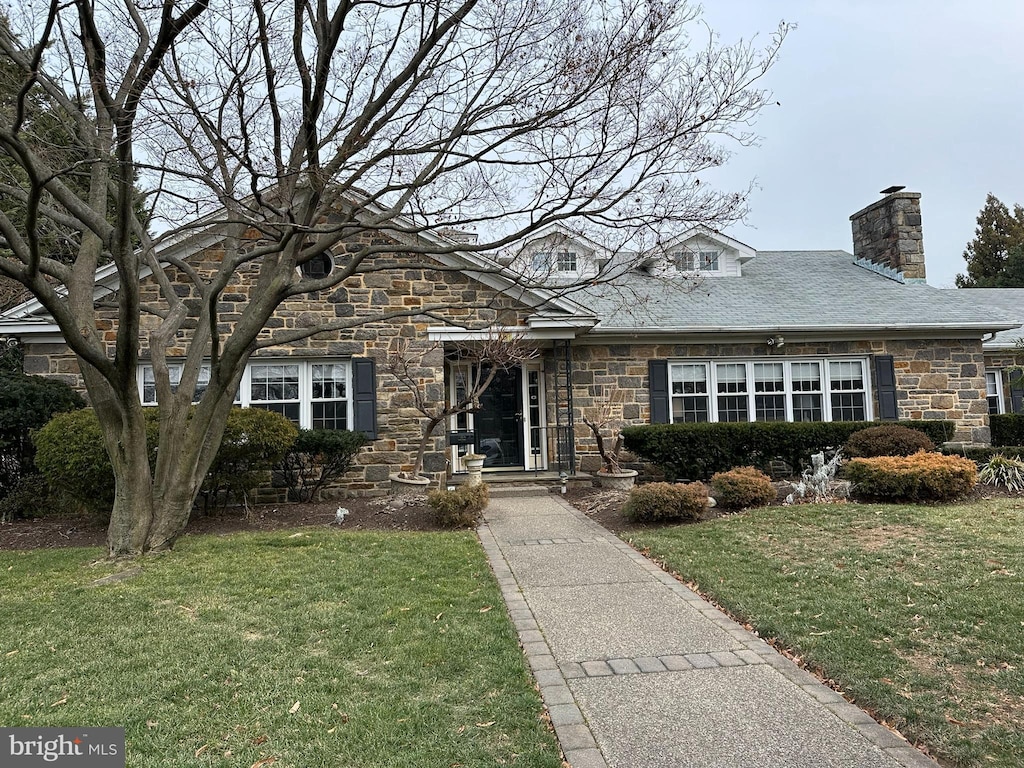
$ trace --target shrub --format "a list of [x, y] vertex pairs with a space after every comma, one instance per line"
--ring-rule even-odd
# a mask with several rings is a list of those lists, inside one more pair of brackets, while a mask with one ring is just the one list
[[989, 417], [991, 436], [991, 443], [994, 447], [1017, 446], [1024, 445], [1024, 414], [994, 414]]
[[348, 471], [360, 449], [368, 442], [363, 433], [344, 430], [300, 430], [294, 443], [285, 453], [281, 466], [285, 482], [296, 500], [306, 503], [316, 498], [322, 488], [342, 476]]
[[201, 488], [204, 510], [208, 510], [219, 501], [225, 507], [231, 500], [243, 501], [252, 490], [269, 479], [270, 470], [282, 461], [285, 454], [296, 441], [298, 432], [292, 422], [279, 413], [257, 408], [232, 408], [228, 416], [223, 440]]
[[[100, 517], [108, 517], [114, 503], [115, 485], [112, 465], [106, 450], [101, 429], [93, 409], [88, 408], [57, 415], [32, 435], [36, 450], [35, 463], [52, 488], [60, 489], [70, 500]], [[159, 415], [156, 409], [147, 409], [145, 413], [147, 440], [150, 450], [150, 466], [154, 466], [159, 429]]]
[[746, 466], [715, 474], [711, 480], [711, 494], [721, 506], [733, 509], [762, 506], [774, 501], [778, 496], [770, 477], [754, 467]]
[[[36, 447], [36, 464], [50, 485], [87, 510], [103, 517], [108, 517], [114, 501], [115, 485], [113, 470], [105, 446], [100, 426], [92, 408], [58, 415], [32, 436]], [[207, 505], [218, 499], [226, 503], [228, 499], [248, 492], [268, 476], [270, 468], [277, 463], [295, 438], [296, 428], [282, 415], [263, 410], [234, 408], [229, 413], [225, 435], [210, 472], [203, 484], [203, 498]], [[154, 468], [159, 436], [159, 412], [155, 407], [144, 410], [150, 466]]]
[[676, 484], [659, 482], [638, 486], [632, 489], [627, 501], [622, 510], [623, 515], [631, 521], [644, 523], [670, 521], [697, 520], [707, 503], [708, 489], [703, 483]]
[[[706, 479], [716, 472], [726, 471], [737, 466], [752, 466], [764, 468], [773, 460], [780, 459], [796, 470], [809, 464], [813, 454], [841, 447], [854, 432], [877, 424], [873, 422], [746, 422], [738, 423], [659, 424], [628, 427], [622, 432], [626, 449], [659, 467], [670, 478]], [[935, 442], [945, 442], [952, 437], [955, 427], [954, 422], [936, 420], [898, 421], [900, 425], [924, 432]]]
[[35, 449], [30, 436], [31, 431], [43, 427], [55, 414], [80, 409], [85, 406], [85, 402], [80, 395], [64, 383], [50, 379], [18, 373], [2, 373], [0, 377], [0, 496], [13, 490], [21, 478], [37, 473], [34, 461]]
[[853, 433], [845, 443], [844, 452], [850, 458], [865, 458], [881, 456], [908, 456], [921, 451], [935, 451], [935, 445], [923, 432], [893, 424], [867, 428]]
[[444, 528], [466, 528], [476, 526], [489, 500], [489, 492], [486, 484], [481, 483], [474, 486], [464, 484], [451, 491], [446, 490], [432, 491], [427, 496], [428, 504], [434, 512], [438, 525]]
[[977, 446], [956, 446], [942, 449], [946, 455], [955, 455], [969, 458], [980, 465], [997, 455], [1004, 455], [1012, 458], [1017, 457], [1024, 457], [1024, 446], [1003, 446], [999, 447]]
[[1014, 493], [1018, 493], [1024, 489], [1024, 462], [1019, 457], [1011, 458], [997, 453], [980, 467], [979, 476], [979, 482], [997, 487], [1001, 486]]
[[46, 513], [50, 506], [50, 488], [45, 478], [40, 474], [24, 475], [7, 495], [0, 500], [0, 522], [10, 522], [15, 519], [23, 519], [40, 517]]
[[845, 474], [854, 484], [854, 493], [862, 497], [878, 499], [916, 501], [947, 501], [955, 499], [969, 492], [977, 482], [977, 467], [971, 460], [954, 456], [947, 456], [937, 453], [921, 452], [908, 457], [881, 457], [852, 459], [846, 466]]

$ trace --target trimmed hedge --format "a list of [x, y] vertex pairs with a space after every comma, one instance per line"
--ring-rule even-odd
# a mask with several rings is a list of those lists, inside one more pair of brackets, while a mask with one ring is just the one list
[[867, 458], [881, 456], [905, 456], [912, 455], [922, 450], [929, 452], [935, 451], [935, 445], [924, 432], [897, 425], [882, 425], [861, 430], [853, 434], [847, 441], [843, 450], [845, 455], [850, 458]]
[[961, 456], [972, 460], [979, 464], [990, 460], [993, 456], [1000, 455], [1011, 457], [1024, 457], [1024, 445], [1006, 445], [1002, 446], [985, 447], [971, 446], [962, 446], [943, 448], [942, 453], [949, 455]]
[[1010, 446], [1019, 446], [1024, 445], [1024, 414], [990, 414], [991, 442], [993, 447]]
[[[842, 446], [853, 433], [879, 424], [875, 422], [743, 422], [729, 423], [664, 424], [633, 426], [623, 429], [624, 445], [629, 451], [658, 466], [669, 479], [709, 479], [714, 473], [725, 471], [737, 466], [751, 466], [766, 468], [771, 461], [778, 459], [784, 461], [795, 471], [809, 464], [811, 455], [824, 450]], [[940, 444], [952, 438], [955, 430], [955, 422], [943, 420], [915, 420], [889, 423], [923, 431], [934, 443]]]
[[284, 455], [280, 467], [285, 483], [295, 501], [306, 502], [316, 500], [323, 488], [344, 475], [351, 467], [359, 451], [368, 441], [363, 433], [343, 430], [316, 429], [312, 430], [300, 429], [294, 443]]
[[854, 496], [880, 500], [905, 501], [951, 501], [968, 493], [977, 483], [978, 475], [977, 466], [969, 459], [935, 453], [920, 452], [911, 456], [901, 457], [852, 458], [844, 470], [845, 477], [852, 481]]

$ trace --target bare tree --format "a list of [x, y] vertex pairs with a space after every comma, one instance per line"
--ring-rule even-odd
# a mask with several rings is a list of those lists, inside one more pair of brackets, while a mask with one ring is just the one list
[[[625, 423], [623, 416], [623, 407], [625, 400], [625, 390], [615, 389], [594, 406], [582, 409], [581, 416], [583, 422], [590, 430], [594, 438], [598, 452], [604, 464], [603, 471], [612, 474], [620, 473], [622, 469], [619, 460], [623, 445], [621, 430]], [[611, 445], [607, 445], [610, 439]], [[606, 429], [608, 434], [606, 440]]]
[[[698, 221], [717, 227], [743, 214], [744, 196], [712, 192], [697, 175], [725, 162], [727, 138], [747, 143], [749, 123], [768, 100], [757, 84], [775, 59], [785, 26], [760, 51], [747, 42], [723, 47], [697, 20], [697, 10], [673, 0], [477, 0], [300, 2], [296, 0], [76, 0], [39, 6], [15, 0], [9, 29], [0, 27], [0, 53], [20, 77], [18, 94], [2, 112], [0, 149], [20, 170], [25, 182], [1, 190], [24, 204], [24, 226], [0, 212], [1, 273], [27, 287], [58, 324], [78, 360], [114, 466], [117, 492], [109, 530], [109, 551], [114, 557], [170, 547], [182, 532], [249, 358], [258, 349], [298, 342], [318, 332], [445, 311], [443, 303], [336, 320], [320, 326], [262, 332], [282, 301], [339, 286], [352, 277], [395, 266], [388, 256], [401, 249], [407, 268], [446, 269], [443, 256], [468, 249], [488, 254], [552, 223], [565, 223], [616, 250], [640, 251]], [[37, 93], [72, 121], [78, 147], [69, 166], [35, 150], [24, 120]], [[161, 420], [157, 465], [150, 471], [136, 371], [143, 350], [152, 361]], [[227, 329], [218, 316], [218, 300], [244, 270], [255, 277], [251, 299]], [[172, 246], [215, 233], [221, 258], [217, 268], [200, 272]], [[44, 219], [75, 233], [72, 263], [51, 258], [35, 233]], [[97, 303], [93, 292], [96, 267], [109, 260], [119, 277], [117, 294]], [[298, 269], [327, 250], [345, 251], [338, 268], [320, 277]], [[444, 226], [481, 232], [477, 244], [459, 244], [433, 236]], [[116, 339], [106, 341], [96, 324], [105, 303], [116, 311]], [[167, 349], [188, 345], [178, 385], [171, 377]], [[209, 383], [190, 418], [189, 411], [202, 367], [209, 366]], [[147, 273], [159, 289], [155, 299], [141, 289]], [[142, 190], [150, 227], [143, 225], [137, 190]], [[183, 279], [190, 295], [177, 295]]]
[[524, 362], [536, 358], [539, 353], [521, 334], [491, 332], [481, 341], [470, 344], [452, 343], [449, 350], [453, 365], [457, 366], [461, 384], [454, 398], [450, 399], [443, 393], [433, 398], [419, 371], [423, 357], [431, 352], [445, 347], [441, 341], [418, 346], [400, 342], [386, 356], [383, 369], [395, 378], [403, 389], [410, 394], [413, 407], [424, 417], [425, 421], [414, 464], [409, 476], [418, 477], [422, 475], [425, 454], [438, 427], [456, 415], [479, 411], [480, 399], [490, 386], [499, 371], [507, 372]]

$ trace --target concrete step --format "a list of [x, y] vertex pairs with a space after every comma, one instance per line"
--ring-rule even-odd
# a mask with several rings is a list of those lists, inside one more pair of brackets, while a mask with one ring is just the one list
[[518, 497], [547, 496], [550, 492], [550, 488], [539, 485], [524, 485], [494, 484], [489, 486], [489, 494], [491, 498], [506, 497]]

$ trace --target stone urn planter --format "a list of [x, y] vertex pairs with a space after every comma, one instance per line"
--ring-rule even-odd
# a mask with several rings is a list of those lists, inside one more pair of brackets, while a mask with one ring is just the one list
[[403, 476], [399, 474], [391, 474], [389, 477], [391, 484], [391, 494], [398, 495], [412, 493], [425, 493], [431, 483], [430, 477], [418, 476]]
[[618, 472], [609, 472], [603, 469], [595, 473], [594, 477], [602, 488], [610, 490], [628, 491], [633, 488], [638, 472], [635, 470], [621, 470]]
[[482, 481], [482, 470], [486, 456], [482, 454], [469, 453], [462, 456], [463, 461], [468, 473], [467, 485], [472, 486], [480, 485]]

